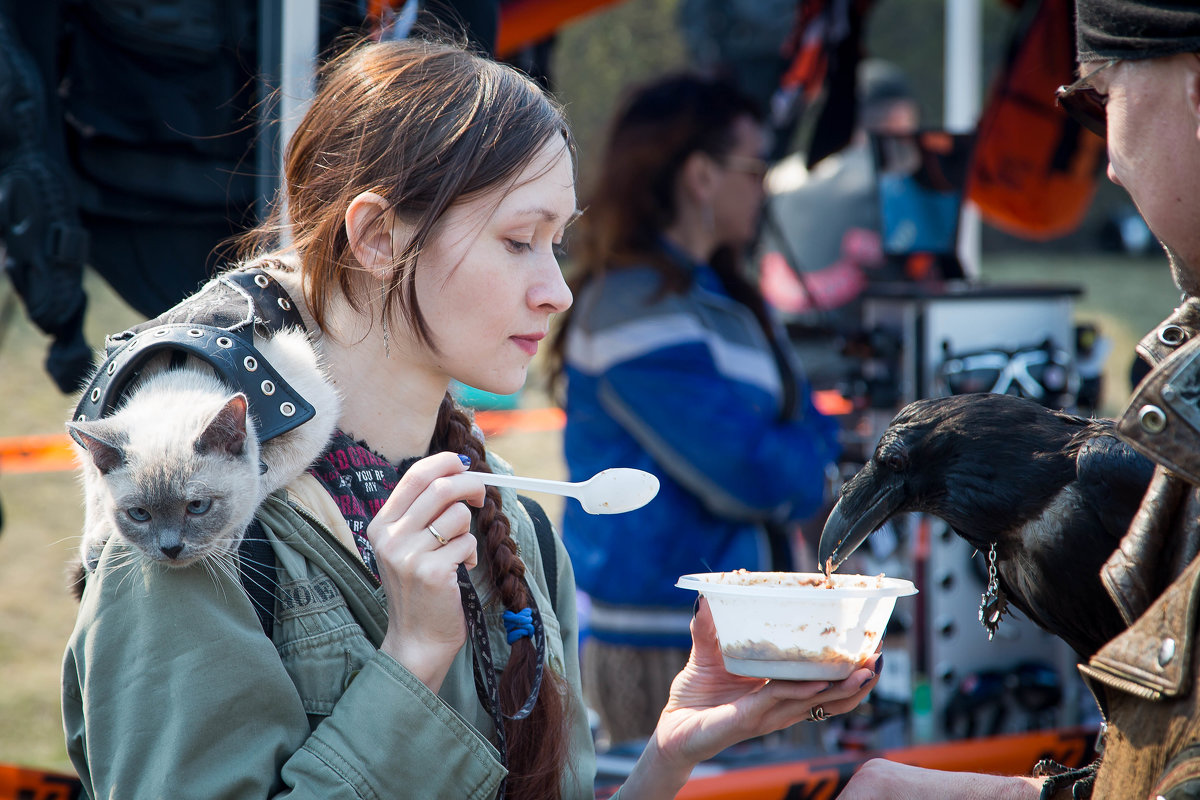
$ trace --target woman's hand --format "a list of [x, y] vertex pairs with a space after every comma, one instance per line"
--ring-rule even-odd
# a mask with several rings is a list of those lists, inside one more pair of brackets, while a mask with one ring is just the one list
[[684, 784], [696, 764], [745, 739], [769, 733], [808, 719], [813, 708], [820, 707], [826, 715], [845, 713], [856, 708], [875, 686], [877, 655], [841, 682], [766, 680], [735, 675], [725, 669], [708, 603], [702, 597], [691, 625], [693, 646], [689, 662], [673, 682], [669, 699], [646, 750], [622, 791], [622, 797], [671, 797]]
[[481, 507], [485, 489], [478, 481], [461, 476], [467, 469], [455, 453], [441, 453], [418, 461], [407, 471], [365, 531], [376, 556], [388, 602], [388, 629], [380, 649], [394, 658], [433, 691], [437, 692], [454, 658], [466, 640], [466, 626], [457, 579], [457, 568], [460, 563], [472, 568], [477, 562], [477, 541], [469, 532], [472, 513], [465, 503]]
[[880, 759], [872, 759], [859, 768], [836, 800], [874, 800], [887, 797], [891, 800], [1036, 800], [1040, 795], [1042, 779], [932, 770]]

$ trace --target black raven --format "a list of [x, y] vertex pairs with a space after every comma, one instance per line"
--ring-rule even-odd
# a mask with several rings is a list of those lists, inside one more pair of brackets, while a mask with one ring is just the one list
[[1084, 418], [1050, 410], [1030, 400], [999, 394], [969, 394], [915, 401], [901, 410], [885, 430], [870, 461], [844, 486], [823, 531], [818, 548], [820, 563], [835, 569], [876, 529], [898, 512], [921, 512], [938, 517], [985, 555], [995, 546], [999, 586], [1016, 608], [1087, 658], [1126, 626], [1100, 581], [1100, 568], [1126, 532], [1153, 474], [1153, 464], [1114, 435], [1114, 421]]

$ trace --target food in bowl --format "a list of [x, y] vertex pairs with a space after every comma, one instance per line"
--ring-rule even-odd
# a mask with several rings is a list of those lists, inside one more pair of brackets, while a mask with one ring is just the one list
[[763, 678], [817, 680], [840, 680], [846, 678], [872, 655], [882, 638], [897, 598], [917, 593], [911, 581], [877, 576], [807, 573], [737, 571], [683, 575], [675, 585], [696, 591], [708, 599], [726, 667], [731, 673]]

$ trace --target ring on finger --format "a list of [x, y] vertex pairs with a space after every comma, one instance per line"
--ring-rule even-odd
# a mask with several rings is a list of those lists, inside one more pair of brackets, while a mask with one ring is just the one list
[[824, 720], [827, 718], [827, 714], [822, 707], [818, 705], [810, 708], [809, 715], [810, 720], [814, 722], [819, 722]]
[[448, 544], [448, 540], [441, 535], [431, 523], [427, 527], [428, 532], [443, 546]]

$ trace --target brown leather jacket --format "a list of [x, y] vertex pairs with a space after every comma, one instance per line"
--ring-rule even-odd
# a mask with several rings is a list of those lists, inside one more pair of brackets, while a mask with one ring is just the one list
[[1103, 759], [1092, 794], [1093, 800], [1127, 800], [1156, 797], [1186, 788], [1200, 794], [1200, 675], [1193, 657], [1200, 589], [1200, 469], [1200, 323], [1200, 299], [1191, 298], [1141, 341], [1137, 350], [1155, 367], [1136, 391], [1118, 426], [1119, 435], [1158, 464], [1154, 477], [1130, 529], [1101, 571], [1102, 580], [1130, 626], [1079, 667], [1108, 720]]

